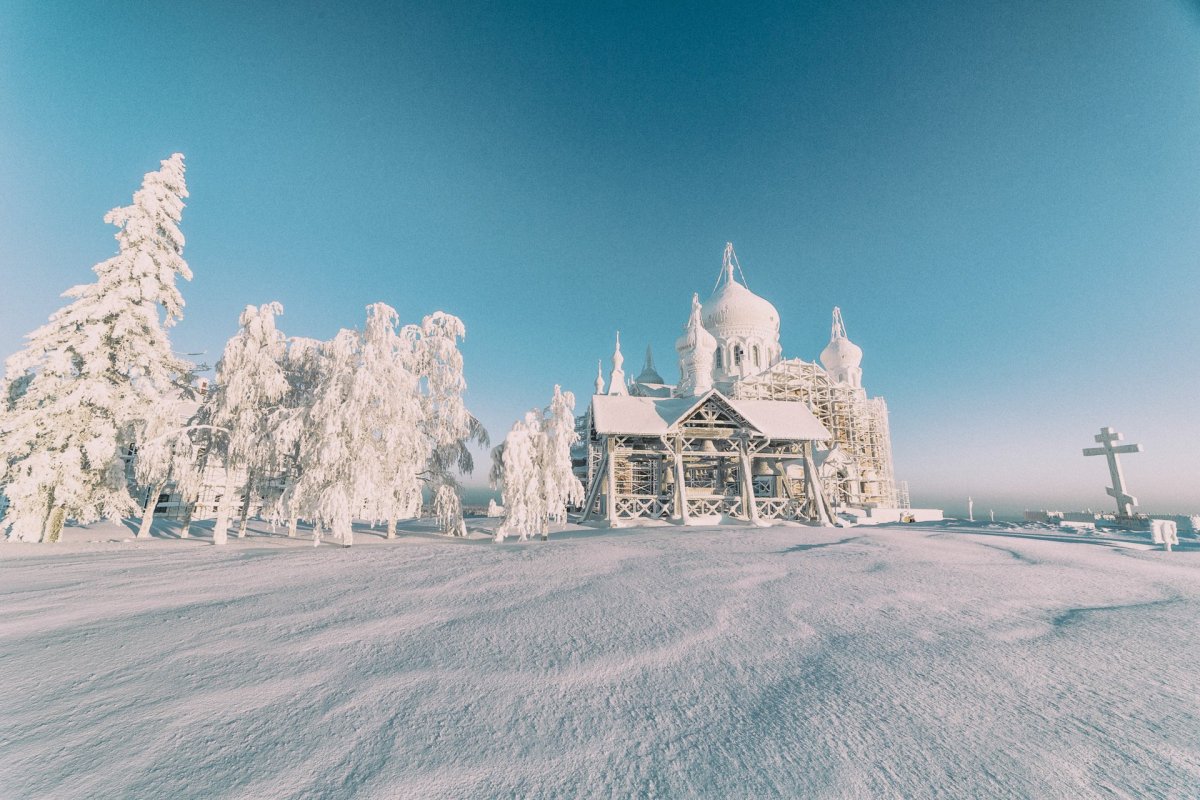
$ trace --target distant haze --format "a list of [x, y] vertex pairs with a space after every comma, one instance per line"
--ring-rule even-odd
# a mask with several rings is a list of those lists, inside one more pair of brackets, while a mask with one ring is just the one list
[[[1200, 13], [1186, 2], [998, 3], [791, 2], [703, 7], [562, 5], [337, 4], [65, 2], [16, 0], [0, 8], [0, 352], [7, 356], [115, 246], [102, 214], [128, 201], [144, 174], [175, 150], [186, 153], [191, 197], [182, 225], [195, 280], [184, 287], [186, 318], [171, 334], [178, 349], [214, 363], [244, 304], [280, 300], [285, 332], [325, 338], [362, 322], [366, 303], [385, 300], [408, 322], [441, 308], [465, 319], [469, 402], [497, 440], [526, 408], [547, 403], [556, 382], [585, 397], [620, 328], [630, 375], [637, 373], [648, 342], [666, 379], [677, 376], [673, 348], [695, 290], [708, 297], [726, 240], [733, 240], [750, 286], [779, 307], [785, 356], [814, 360], [828, 338], [830, 309], [841, 305], [850, 337], [864, 349], [864, 384], [889, 401], [898, 479], [909, 481], [914, 504], [1016, 512], [1027, 506], [1110, 509], [1104, 460], [1080, 455], [1102, 425], [1113, 425], [1146, 450], [1124, 458], [1130, 488], [1148, 511], [1200, 511], [1200, 146]], [[472, 483], [481, 486], [488, 467], [482, 454]]]

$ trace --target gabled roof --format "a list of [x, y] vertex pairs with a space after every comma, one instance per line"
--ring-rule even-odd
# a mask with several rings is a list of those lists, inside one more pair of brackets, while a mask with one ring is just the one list
[[674, 432], [680, 423], [714, 396], [750, 423], [753, 428], [767, 438], [783, 440], [827, 440], [832, 438], [831, 434], [803, 403], [794, 401], [758, 400], [733, 400], [714, 389], [698, 398], [660, 398], [596, 394], [592, 399], [593, 423], [598, 434], [659, 436]]

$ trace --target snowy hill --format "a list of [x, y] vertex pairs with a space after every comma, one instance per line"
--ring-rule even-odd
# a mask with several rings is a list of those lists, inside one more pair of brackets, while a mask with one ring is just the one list
[[912, 528], [634, 529], [556, 534], [549, 543], [505, 544], [411, 532], [390, 543], [363, 533], [352, 549], [321, 548], [263, 533], [218, 549], [201, 540], [113, 543], [133, 533], [101, 527], [69, 530], [62, 546], [0, 544], [0, 671], [0, 795], [6, 798], [543, 797], [1185, 797], [1200, 787], [1200, 646], [1193, 632], [1200, 613], [1200, 553]]

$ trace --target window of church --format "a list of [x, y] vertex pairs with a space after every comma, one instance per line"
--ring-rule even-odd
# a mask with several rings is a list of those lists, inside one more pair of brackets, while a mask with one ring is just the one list
[[719, 368], [723, 368], [723, 354], [721, 350], [717, 348], [715, 355], [716, 366]]
[[734, 348], [733, 353], [733, 360], [734, 366], [740, 366], [742, 362], [743, 352], [742, 348], [739, 346]]
[[756, 368], [760, 366], [760, 353], [759, 346], [755, 345], [753, 348], [753, 364]]

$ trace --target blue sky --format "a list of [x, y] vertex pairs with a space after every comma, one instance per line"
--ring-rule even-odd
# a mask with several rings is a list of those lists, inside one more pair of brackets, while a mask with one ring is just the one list
[[321, 337], [361, 323], [368, 302], [388, 301], [409, 321], [438, 308], [463, 317], [471, 405], [498, 440], [524, 408], [546, 402], [555, 382], [585, 395], [618, 327], [634, 372], [648, 342], [669, 379], [675, 372], [673, 347], [694, 290], [708, 296], [726, 239], [734, 242], [751, 287], [780, 308], [785, 355], [814, 359], [828, 338], [830, 308], [841, 305], [851, 337], [865, 349], [865, 384], [890, 402], [898, 477], [909, 480], [916, 503], [1019, 509], [1026, 506], [1107, 507], [1104, 464], [1079, 455], [1101, 425], [1113, 425], [1147, 448], [1127, 461], [1127, 476], [1146, 509], [1200, 511], [1200, 369], [1200, 9], [1181, 0], [969, 3], [564, 4], [105, 3], [8, 0], [0, 6], [0, 355], [8, 355], [115, 246], [102, 214], [128, 200], [143, 174], [177, 149], [187, 155], [191, 199], [182, 222], [195, 281], [183, 287], [188, 307], [173, 341], [215, 362], [243, 304], [280, 300], [286, 332]]

